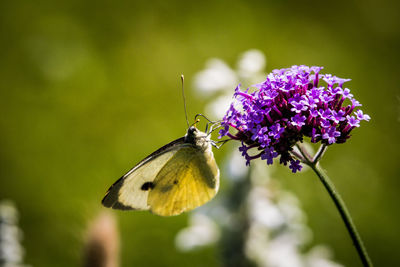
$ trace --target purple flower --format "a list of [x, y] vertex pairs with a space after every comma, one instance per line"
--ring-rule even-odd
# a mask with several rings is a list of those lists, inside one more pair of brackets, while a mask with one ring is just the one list
[[219, 132], [220, 136], [224, 136], [228, 134], [229, 132], [229, 125], [225, 125], [224, 124], [223, 129], [219, 130]]
[[329, 144], [335, 143], [337, 137], [341, 135], [339, 131], [336, 131], [336, 127], [334, 126], [333, 126], [329, 128], [322, 136], [323, 139], [327, 139]]
[[342, 94], [344, 98], [347, 98], [352, 99], [353, 95], [351, 94], [349, 89], [347, 88], [345, 88]]
[[341, 94], [339, 95], [343, 94], [343, 89], [340, 87], [336, 87], [334, 88], [330, 91], [334, 94]]
[[358, 106], [362, 106], [360, 103], [360, 102], [353, 98], [354, 99], [351, 99], [352, 104], [351, 108], [352, 106], [352, 110], [353, 109]]
[[307, 103], [303, 102], [293, 102], [295, 101], [291, 102], [291, 103], [293, 106], [293, 108], [291, 108], [291, 111], [298, 113], [299, 113], [308, 109], [308, 108], [305, 104]]
[[303, 122], [307, 119], [306, 118], [305, 116], [301, 116], [298, 114], [297, 114], [293, 117], [292, 118], [292, 125], [300, 127], [306, 124]]
[[273, 158], [277, 157], [278, 155], [278, 153], [274, 151], [274, 149], [270, 147], [268, 148], [267, 148], [262, 152], [261, 157], [262, 160], [266, 160], [268, 165], [271, 165], [273, 162]]
[[338, 112], [334, 111], [332, 112], [333, 114], [332, 120], [336, 123], [338, 123], [345, 120], [346, 118], [344, 117], [345, 113], [343, 110], [339, 110]]
[[[242, 92], [239, 86], [235, 89], [234, 97], [237, 104], [232, 104], [223, 119], [221, 125], [220, 135], [241, 141], [242, 145], [239, 150], [246, 159], [246, 164], [250, 164], [251, 160], [258, 158], [266, 160], [267, 164], [272, 164], [274, 159], [279, 157], [279, 162], [285, 165], [289, 163], [289, 168], [294, 172], [301, 171], [300, 161], [294, 158], [291, 153], [294, 145], [298, 142], [302, 142], [304, 138], [310, 138], [312, 143], [320, 142], [325, 145], [346, 142], [354, 128], [359, 127], [360, 121], [369, 121], [370, 117], [359, 110], [353, 113], [355, 107], [362, 106], [353, 96], [348, 88], [343, 88], [343, 84], [350, 80], [340, 78], [330, 74], [321, 74], [322, 67], [311, 67], [300, 65], [285, 69], [274, 70], [266, 76], [266, 80], [256, 85], [256, 91], [248, 89]], [[248, 149], [257, 149], [259, 153], [252, 153], [256, 156], [249, 156]], [[233, 129], [235, 133], [230, 133], [228, 129]]]
[[359, 110], [355, 113], [358, 119], [358, 120], [362, 121], [360, 120], [364, 120], [369, 121], [370, 120], [370, 116], [366, 114], [365, 113], [364, 115], [362, 110]]
[[321, 135], [317, 133], [317, 129], [316, 128], [312, 128], [311, 141], [311, 142], [316, 143], [317, 141], [317, 137], [318, 139]]
[[249, 148], [250, 147], [247, 147], [242, 141], [242, 145], [243, 146], [239, 147], [239, 151], [240, 151], [242, 156], [245, 157], [246, 161], [246, 166], [250, 165], [250, 162], [251, 158], [248, 154], [247, 152]]
[[306, 105], [307, 104], [309, 108], [316, 108], [317, 106], [318, 101], [319, 103], [319, 98], [309, 97], [307, 99]]
[[301, 171], [302, 167], [300, 164], [300, 161], [298, 160], [291, 160], [291, 164], [290, 162], [289, 168], [293, 171], [291, 172], [296, 173], [297, 171]]
[[319, 110], [320, 116], [322, 119], [326, 119], [329, 120], [333, 118], [332, 113], [332, 112], [329, 108], [327, 109], [321, 109]]
[[252, 135], [251, 139], [254, 141], [258, 139], [263, 137], [265, 132], [267, 132], [267, 127], [262, 127], [259, 125], [257, 125], [255, 129], [252, 129], [252, 131], [253, 135]]
[[318, 111], [314, 109], [310, 109], [309, 112], [310, 112], [310, 116], [314, 118], [316, 118], [319, 114], [319, 112]]
[[283, 133], [285, 129], [281, 127], [279, 123], [277, 123], [273, 125], [269, 128], [271, 130], [268, 132], [268, 136], [269, 135], [276, 139], [279, 139], [281, 134]]
[[323, 128], [329, 128], [331, 127], [331, 123], [330, 120], [329, 120], [322, 118], [321, 121], [320, 126]]
[[358, 127], [360, 126], [359, 122], [361, 121], [353, 116], [348, 116], [346, 117], [348, 125], [351, 127]]

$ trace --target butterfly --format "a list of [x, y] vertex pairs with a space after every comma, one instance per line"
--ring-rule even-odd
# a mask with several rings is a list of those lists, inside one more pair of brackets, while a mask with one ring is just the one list
[[212, 147], [215, 143], [210, 138], [210, 131], [208, 134], [199, 130], [195, 126], [191, 126], [184, 137], [175, 140], [157, 150], [145, 158], [119, 179], [109, 188], [101, 203], [106, 207], [124, 210], [148, 210], [155, 214], [162, 216], [171, 216], [180, 214], [183, 212], [192, 210], [204, 204], [213, 198], [216, 194], [219, 188], [219, 169], [213, 156]]

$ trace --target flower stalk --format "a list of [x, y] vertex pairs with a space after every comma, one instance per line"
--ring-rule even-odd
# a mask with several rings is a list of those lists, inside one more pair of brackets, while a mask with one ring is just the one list
[[[373, 266], [368, 254], [354, 223], [346, 206], [343, 200], [337, 191], [334, 185], [323, 169], [319, 163], [319, 160], [326, 149], [326, 146], [322, 145], [314, 158], [311, 162], [308, 157], [304, 157], [303, 163], [309, 166], [317, 175], [322, 183], [329, 194], [339, 212], [342, 219], [357, 251], [362, 262], [364, 266], [368, 267]], [[297, 145], [303, 156], [307, 154], [302, 146]]]
[[322, 144], [319, 149], [315, 156], [314, 157], [312, 162], [315, 163], [316, 163], [321, 159], [327, 148], [328, 147], [324, 144]]

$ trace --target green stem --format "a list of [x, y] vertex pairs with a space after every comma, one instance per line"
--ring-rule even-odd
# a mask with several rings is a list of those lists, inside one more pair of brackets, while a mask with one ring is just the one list
[[325, 152], [327, 148], [328, 147], [324, 144], [322, 144], [319, 149], [315, 156], [314, 157], [312, 161], [313, 163], [317, 163], [323, 155]]
[[339, 194], [336, 190], [333, 184], [321, 167], [318, 162], [308, 162], [307, 164], [312, 168], [319, 178], [328, 192], [330, 196], [334, 202], [342, 218], [354, 244], [364, 266], [373, 266], [371, 260], [370, 260], [366, 250], [360, 237], [349, 213], [342, 199]]
[[308, 162], [313, 162], [310, 156], [304, 148], [303, 150], [303, 148], [300, 144], [296, 144], [296, 146], [299, 150], [302, 156], [303, 156], [304, 162], [304, 163], [308, 165]]

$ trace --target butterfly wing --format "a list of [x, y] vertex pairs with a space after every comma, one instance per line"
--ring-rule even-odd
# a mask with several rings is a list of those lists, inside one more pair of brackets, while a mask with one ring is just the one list
[[131, 209], [136, 210], [148, 210], [149, 208], [147, 201], [149, 190], [151, 189], [151, 185], [158, 173], [180, 148], [185, 147], [184, 138], [180, 138], [162, 147], [148, 156], [135, 166], [127, 173], [115, 182], [108, 190], [102, 201], [103, 206], [112, 208], [127, 210]]
[[211, 150], [204, 151], [194, 146], [182, 146], [169, 160], [160, 170], [153, 182], [154, 186], [149, 193], [147, 202], [152, 212], [158, 215], [165, 216], [177, 215], [185, 211], [188, 211], [204, 204], [214, 197], [218, 190], [219, 186], [219, 171]]
[[211, 150], [202, 150], [190, 143], [185, 143], [183, 139], [181, 138], [165, 146], [148, 156], [112, 185], [106, 194], [102, 201], [104, 206], [118, 209], [149, 210], [157, 215], [166, 216], [177, 215], [185, 211], [188, 211], [202, 205], [214, 197], [218, 190], [219, 186], [219, 171]]

